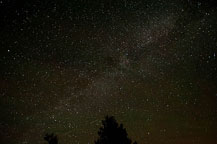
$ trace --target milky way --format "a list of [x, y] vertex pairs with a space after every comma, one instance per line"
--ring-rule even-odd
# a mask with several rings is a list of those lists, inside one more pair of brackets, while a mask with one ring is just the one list
[[212, 0], [206, 2], [198, 0], [156, 0], [136, 1], [128, 0], [94, 1], [82, 0], [68, 1], [48, 0], [43, 2], [38, 0], [28, 1], [4, 1], [0, 2], [0, 10], [1, 28], [0, 33], [1, 53], [0, 62], [1, 66], [0, 77], [0, 143], [11, 144], [20, 143], [24, 144], [31, 143], [43, 143], [43, 136], [48, 132], [53, 132], [58, 135], [60, 144], [73, 143], [93, 143], [97, 136], [97, 132], [105, 115], [112, 115], [126, 127], [129, 137], [141, 144], [149, 143], [156, 144], [169, 144], [173, 143], [182, 144], [212, 144], [217, 143], [217, 27], [217, 9]]

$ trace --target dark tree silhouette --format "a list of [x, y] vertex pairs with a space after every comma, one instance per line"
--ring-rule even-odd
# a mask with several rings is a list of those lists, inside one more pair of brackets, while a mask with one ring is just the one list
[[[123, 128], [123, 124], [118, 124], [113, 116], [109, 117], [110, 116], [106, 116], [105, 118], [106, 119], [102, 121], [103, 127], [102, 126], [98, 132], [99, 137], [95, 142], [95, 144], [131, 144], [132, 142], [131, 139], [128, 138], [128, 135], [125, 128]], [[132, 143], [134, 144], [137, 144], [137, 142]]]
[[47, 133], [44, 138], [44, 140], [45, 140], [50, 144], [58, 144], [58, 140], [57, 136], [52, 133], [50, 134]]

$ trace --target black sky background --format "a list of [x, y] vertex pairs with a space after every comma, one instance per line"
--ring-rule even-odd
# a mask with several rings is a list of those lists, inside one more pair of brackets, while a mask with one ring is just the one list
[[217, 12], [214, 0], [205, 1], [199, 0], [148, 0], [144, 1], [120, 0], [90, 1], [86, 0], [42, 1], [37, 0], [26, 1], [2, 0], [0, 4], [0, 41], [1, 45], [0, 52], [0, 64], [1, 68], [0, 79], [0, 113], [0, 143], [43, 143], [42, 135], [47, 132], [54, 132], [59, 135], [61, 143], [93, 143], [96, 137], [100, 122], [106, 114], [114, 115], [126, 127], [130, 137], [140, 143], [181, 143], [189, 144], [216, 143], [217, 113], [217, 66], [216, 59], [217, 49], [216, 30]]

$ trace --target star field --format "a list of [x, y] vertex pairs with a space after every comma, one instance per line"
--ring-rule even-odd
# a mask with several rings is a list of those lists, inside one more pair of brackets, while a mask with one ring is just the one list
[[182, 144], [212, 144], [217, 143], [217, 27], [217, 8], [212, 0], [205, 1], [197, 0], [146, 0], [142, 1], [124, 0], [117, 1], [113, 0], [97, 1], [84, 0], [64, 1], [53, 0], [39, 1], [40, 0], [24, 1], [0, 0], [0, 55], [0, 143], [11, 144], [19, 143], [26, 144], [31, 143], [35, 144], [44, 143], [43, 139], [44, 133], [51, 132], [57, 134], [61, 144], [71, 143], [76, 144], [84, 144], [93, 143], [97, 136], [97, 132], [105, 115], [112, 115], [126, 127], [129, 137], [141, 144], [169, 144], [173, 143]]

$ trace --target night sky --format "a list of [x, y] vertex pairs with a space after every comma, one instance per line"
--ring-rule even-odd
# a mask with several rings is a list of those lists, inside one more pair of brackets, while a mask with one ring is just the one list
[[44, 144], [43, 136], [48, 132], [53, 132], [58, 135], [60, 144], [84, 144], [93, 143], [97, 136], [97, 132], [101, 124], [101, 120], [107, 115], [113, 115], [126, 129], [130, 138], [141, 144], [217, 144], [217, 8], [214, 4], [215, 0], [112, 0], [0, 0], [0, 144]]

